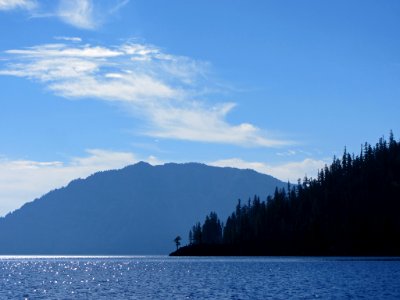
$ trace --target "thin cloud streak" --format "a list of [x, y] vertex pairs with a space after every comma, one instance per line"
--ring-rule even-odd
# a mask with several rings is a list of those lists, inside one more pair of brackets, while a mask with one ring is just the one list
[[239, 158], [232, 158], [230, 159], [225, 159], [212, 162], [208, 163], [209, 165], [223, 167], [233, 167], [243, 169], [253, 169], [261, 173], [267, 174], [275, 177], [283, 181], [289, 181], [292, 183], [296, 183], [298, 179], [302, 179], [306, 176], [315, 178], [318, 170], [322, 169], [327, 163], [326, 161], [317, 159], [307, 158], [301, 161], [296, 161], [288, 162], [280, 164], [272, 165], [261, 162], [251, 162], [243, 160]]
[[154, 46], [136, 43], [124, 44], [112, 47], [96, 46], [77, 43], [77, 38], [71, 38], [71, 43], [67, 44], [59, 43], [40, 45], [24, 49], [15, 49], [6, 51], [8, 58], [8, 65], [0, 69], [0, 74], [27, 78], [40, 82], [56, 94], [68, 98], [89, 98], [119, 103], [133, 112], [144, 121], [142, 134], [160, 138], [229, 144], [250, 147], [279, 147], [291, 142], [271, 138], [261, 129], [250, 123], [231, 124], [226, 121], [227, 114], [235, 107], [235, 103], [220, 103], [210, 106], [206, 100], [196, 99], [202, 90], [213, 85], [206, 79], [209, 65], [186, 57], [171, 55]]
[[0, 10], [9, 11], [9, 10], [20, 9], [30, 10], [34, 9], [37, 5], [36, 1], [30, 0], [0, 0]]
[[104, 23], [110, 17], [118, 12], [123, 7], [130, 2], [127, 0], [120, 1], [114, 0], [101, 1], [83, 0], [62, 0], [46, 2], [45, 1], [27, 0], [0, 0], [0, 11], [10, 11], [20, 9], [22, 9], [28, 12], [32, 18], [56, 18], [69, 25], [82, 29], [92, 30], [96, 29]]
[[59, 40], [61, 40], [73, 42], [82, 42], [82, 39], [79, 37], [69, 37], [61, 36], [57, 36], [55, 37], [54, 38], [54, 39]]
[[115, 6], [110, 9], [108, 13], [111, 14], [113, 14], [117, 12], [125, 6], [131, 1], [129, 0], [122, 0], [118, 2]]

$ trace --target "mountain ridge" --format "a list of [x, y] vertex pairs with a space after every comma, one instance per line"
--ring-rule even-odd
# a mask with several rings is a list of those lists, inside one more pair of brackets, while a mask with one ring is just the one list
[[195, 220], [200, 220], [205, 213], [212, 209], [223, 217], [227, 216], [232, 206], [239, 198], [245, 200], [255, 194], [266, 196], [274, 192], [276, 186], [281, 187], [285, 184], [269, 175], [262, 174], [250, 169], [244, 170], [233, 168], [221, 168], [198, 163], [187, 163], [183, 164], [171, 163], [153, 166], [143, 161], [120, 169], [97, 172], [84, 179], [75, 179], [64, 187], [53, 190], [1, 218], [0, 225], [0, 254], [167, 254], [173, 246], [173, 238], [179, 234], [184, 237], [187, 226]]

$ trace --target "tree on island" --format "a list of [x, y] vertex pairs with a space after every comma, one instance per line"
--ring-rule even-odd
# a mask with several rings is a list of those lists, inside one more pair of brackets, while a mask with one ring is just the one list
[[181, 245], [181, 237], [178, 235], [174, 240], [174, 241], [176, 245], [177, 250], [178, 250], [180, 245]]

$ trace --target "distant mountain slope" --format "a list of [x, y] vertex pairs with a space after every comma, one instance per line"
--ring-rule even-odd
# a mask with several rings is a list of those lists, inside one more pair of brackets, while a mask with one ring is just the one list
[[283, 187], [284, 183], [270, 176], [258, 173], [252, 170], [212, 167], [197, 163], [177, 164], [172, 163], [159, 166], [152, 166], [146, 163], [141, 162], [123, 169], [96, 173], [84, 180], [80, 179], [73, 181], [66, 187], [52, 191], [40, 198], [23, 206], [0, 220], [0, 254], [166, 254], [174, 248], [173, 240], [178, 234], [182, 236], [185, 243], [187, 230], [195, 220], [200, 220], [211, 210], [216, 211], [221, 218], [225, 219], [239, 198], [246, 200], [256, 194], [265, 197], [273, 192], [276, 186]]

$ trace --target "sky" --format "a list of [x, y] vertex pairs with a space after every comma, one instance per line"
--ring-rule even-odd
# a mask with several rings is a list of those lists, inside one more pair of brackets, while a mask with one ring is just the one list
[[51, 190], [65, 185], [74, 178], [84, 178], [97, 171], [118, 168], [144, 160], [154, 165], [169, 162], [198, 162], [212, 165], [254, 169], [286, 181], [297, 182], [297, 178], [315, 177], [318, 169], [331, 162], [334, 155], [341, 156], [344, 149], [358, 154], [364, 142], [374, 143], [393, 130], [396, 139], [399, 135], [400, 91], [400, 2], [396, 0], [377, 1], [367, 0], [323, 1], [211, 0], [0, 0], [0, 215], [4, 215]]

